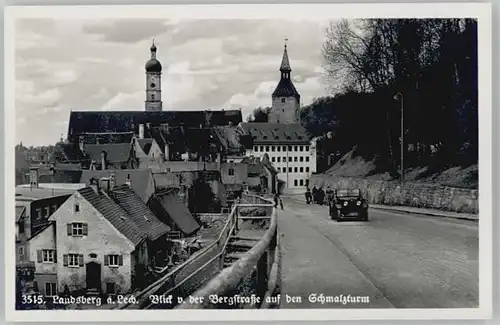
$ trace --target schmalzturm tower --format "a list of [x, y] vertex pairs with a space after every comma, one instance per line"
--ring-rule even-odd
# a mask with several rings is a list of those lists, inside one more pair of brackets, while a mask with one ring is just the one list
[[151, 58], [147, 61], [145, 66], [146, 74], [146, 92], [145, 111], [162, 111], [161, 88], [161, 78], [162, 66], [160, 62], [156, 59], [156, 55], [157, 49], [155, 45], [153, 39], [153, 43], [150, 49], [151, 54]]
[[284, 51], [280, 68], [281, 78], [276, 88], [272, 94], [272, 108], [270, 112], [268, 121], [271, 123], [298, 123], [299, 119], [300, 101], [300, 95], [295, 88], [291, 79], [291, 69], [287, 49], [286, 38], [285, 41]]

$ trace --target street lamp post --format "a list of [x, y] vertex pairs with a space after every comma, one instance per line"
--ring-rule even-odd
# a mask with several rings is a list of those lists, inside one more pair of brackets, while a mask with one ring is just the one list
[[403, 94], [399, 92], [394, 95], [394, 99], [396, 100], [400, 99], [401, 111], [401, 121], [400, 125], [401, 127], [401, 131], [400, 152], [401, 159], [400, 166], [400, 180], [404, 182], [404, 103]]

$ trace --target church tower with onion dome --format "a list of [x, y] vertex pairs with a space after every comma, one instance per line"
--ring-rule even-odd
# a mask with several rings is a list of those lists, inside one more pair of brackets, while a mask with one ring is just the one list
[[280, 68], [281, 78], [276, 88], [272, 94], [272, 107], [269, 113], [268, 122], [273, 123], [299, 123], [300, 101], [300, 95], [295, 88], [291, 79], [291, 70], [287, 49], [286, 38], [283, 55]]
[[147, 61], [145, 66], [146, 74], [146, 92], [145, 111], [162, 111], [161, 88], [161, 78], [162, 66], [160, 62], [156, 59], [156, 55], [157, 49], [153, 40], [152, 45], [150, 49], [151, 54], [151, 58]]

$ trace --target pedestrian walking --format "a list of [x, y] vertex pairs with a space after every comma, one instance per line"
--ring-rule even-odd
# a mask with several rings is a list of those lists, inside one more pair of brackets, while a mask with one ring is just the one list
[[278, 200], [279, 200], [278, 196], [275, 192], [274, 197], [274, 207], [277, 208], [278, 204]]
[[283, 202], [281, 198], [279, 198], [279, 202], [281, 210], [284, 210]]
[[311, 192], [309, 188], [307, 188], [305, 193], [306, 203], [309, 204], [311, 203], [312, 199], [312, 197]]

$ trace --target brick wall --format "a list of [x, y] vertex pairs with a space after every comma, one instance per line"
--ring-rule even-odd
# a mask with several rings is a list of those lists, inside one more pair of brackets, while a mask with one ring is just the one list
[[370, 203], [374, 204], [391, 205], [398, 205], [446, 210], [448, 211], [468, 213], [478, 213], [478, 190], [464, 189], [438, 185], [412, 182], [405, 182], [402, 184], [396, 181], [383, 181], [329, 176], [318, 174], [312, 176], [310, 182], [310, 186], [323, 187], [329, 186], [333, 189], [361, 189], [364, 195]]

